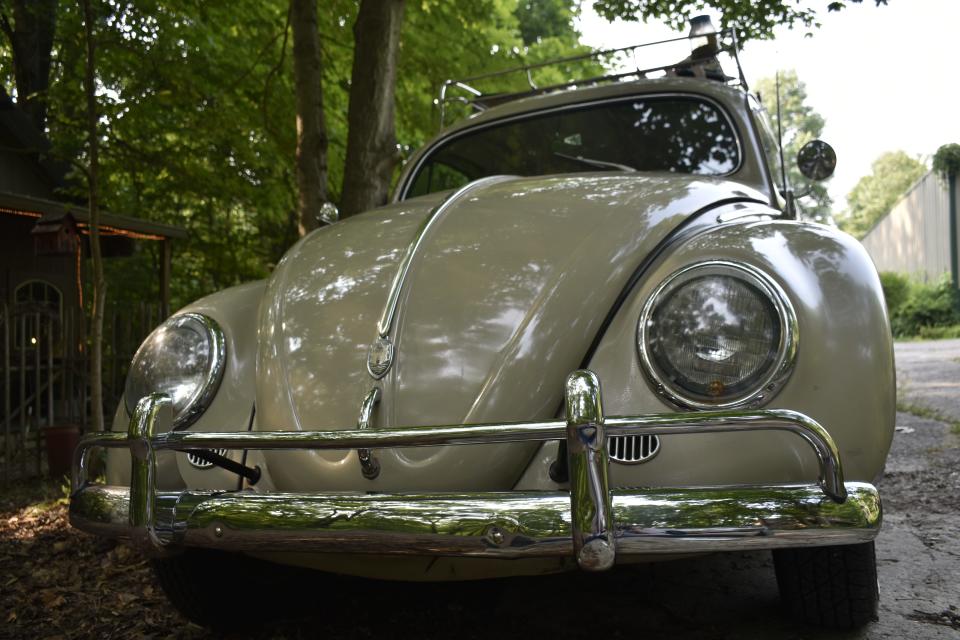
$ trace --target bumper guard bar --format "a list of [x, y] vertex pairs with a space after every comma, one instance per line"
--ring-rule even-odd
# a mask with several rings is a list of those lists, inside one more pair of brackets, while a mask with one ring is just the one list
[[[160, 552], [190, 546], [237, 550], [283, 550], [503, 558], [573, 556], [584, 570], [610, 569], [620, 555], [697, 552], [791, 546], [817, 546], [865, 542], [877, 536], [882, 518], [878, 491], [870, 484], [844, 482], [837, 446], [823, 427], [803, 414], [789, 410], [713, 411], [604, 418], [598, 380], [591, 371], [574, 371], [566, 381], [566, 420], [489, 425], [458, 425], [375, 430], [195, 433], [169, 431], [172, 417], [169, 397], [155, 393], [140, 400], [126, 433], [99, 433], [83, 438], [75, 454], [70, 515], [73, 526], [95, 534], [128, 539], [148, 551]], [[190, 491], [158, 492], [156, 453], [163, 450], [234, 449], [364, 449], [556, 440], [567, 440], [570, 491], [400, 494], [335, 493], [319, 494]], [[751, 431], [785, 430], [803, 438], [816, 453], [820, 471], [817, 485], [790, 485], [623, 489], [609, 488], [607, 442], [609, 436]], [[128, 448], [131, 453], [130, 487], [111, 487], [88, 482], [89, 452], [98, 447]]]

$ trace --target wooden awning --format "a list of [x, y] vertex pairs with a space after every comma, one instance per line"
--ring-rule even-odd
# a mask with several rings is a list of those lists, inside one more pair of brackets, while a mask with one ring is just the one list
[[[0, 191], [0, 214], [19, 215], [36, 218], [57, 219], [69, 214], [74, 218], [81, 230], [86, 230], [89, 222], [89, 211], [86, 206], [43, 199]], [[182, 239], [187, 237], [187, 230], [178, 226], [154, 222], [142, 219], [105, 212], [100, 213], [100, 230], [105, 235], [123, 235], [135, 239], [156, 241], [175, 238]]]
[[[158, 275], [159, 281], [161, 312], [164, 318], [169, 314], [172, 251], [171, 239], [183, 239], [188, 237], [187, 231], [181, 227], [101, 211], [99, 227], [101, 235], [108, 239], [113, 236], [118, 242], [124, 238], [131, 240], [161, 241], [161, 256]], [[0, 215], [12, 215], [33, 218], [39, 223], [51, 224], [69, 218], [75, 222], [77, 231], [85, 235], [89, 233], [89, 210], [86, 206], [0, 191]], [[80, 254], [78, 252], [78, 278]]]

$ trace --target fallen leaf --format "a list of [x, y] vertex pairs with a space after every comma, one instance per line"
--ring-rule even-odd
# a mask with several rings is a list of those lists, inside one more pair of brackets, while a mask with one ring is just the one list
[[115, 550], [115, 556], [118, 561], [123, 562], [131, 557], [132, 553], [131, 549], [129, 547], [122, 545], [118, 545]]
[[48, 608], [56, 608], [60, 606], [65, 602], [65, 598], [54, 590], [48, 590], [41, 593], [41, 600], [43, 601], [43, 605]]

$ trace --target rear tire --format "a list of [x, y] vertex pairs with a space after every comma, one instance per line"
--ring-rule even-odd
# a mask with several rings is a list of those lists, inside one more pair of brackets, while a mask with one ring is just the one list
[[794, 617], [808, 624], [842, 630], [859, 628], [876, 619], [879, 599], [874, 542], [864, 544], [773, 550], [773, 557], [781, 600]]
[[[315, 575], [316, 572], [275, 564], [235, 553], [201, 549], [187, 549], [178, 555], [152, 560], [153, 570], [166, 596], [178, 611], [190, 621], [208, 628], [225, 631], [241, 629], [259, 625], [298, 607], [298, 595], [303, 592], [295, 587], [307, 575]], [[242, 605], [244, 601], [255, 604]]]

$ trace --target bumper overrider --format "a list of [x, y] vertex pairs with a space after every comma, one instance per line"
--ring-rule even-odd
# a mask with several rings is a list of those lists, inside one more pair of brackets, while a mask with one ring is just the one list
[[[149, 552], [167, 552], [189, 546], [242, 551], [298, 551], [501, 558], [571, 556], [585, 570], [606, 570], [626, 556], [863, 543], [876, 537], [883, 518], [877, 489], [866, 483], [844, 482], [838, 450], [828, 432], [810, 417], [788, 410], [708, 411], [623, 417], [603, 417], [599, 381], [591, 371], [572, 372], [566, 382], [566, 420], [489, 425], [456, 425], [374, 430], [196, 433], [170, 430], [170, 399], [160, 394], [142, 398], [133, 415], [127, 433], [100, 433], [83, 438], [75, 454], [70, 507], [71, 524], [89, 533], [128, 540]], [[163, 450], [244, 449], [365, 449], [557, 440], [567, 440], [570, 491], [532, 491], [461, 493], [259, 493], [252, 491], [157, 491], [156, 453]], [[817, 454], [820, 472], [817, 484], [792, 485], [609, 489], [607, 443], [609, 436], [784, 430], [803, 438]], [[128, 448], [132, 462], [130, 487], [102, 486], [87, 481], [89, 453], [99, 447]]]

